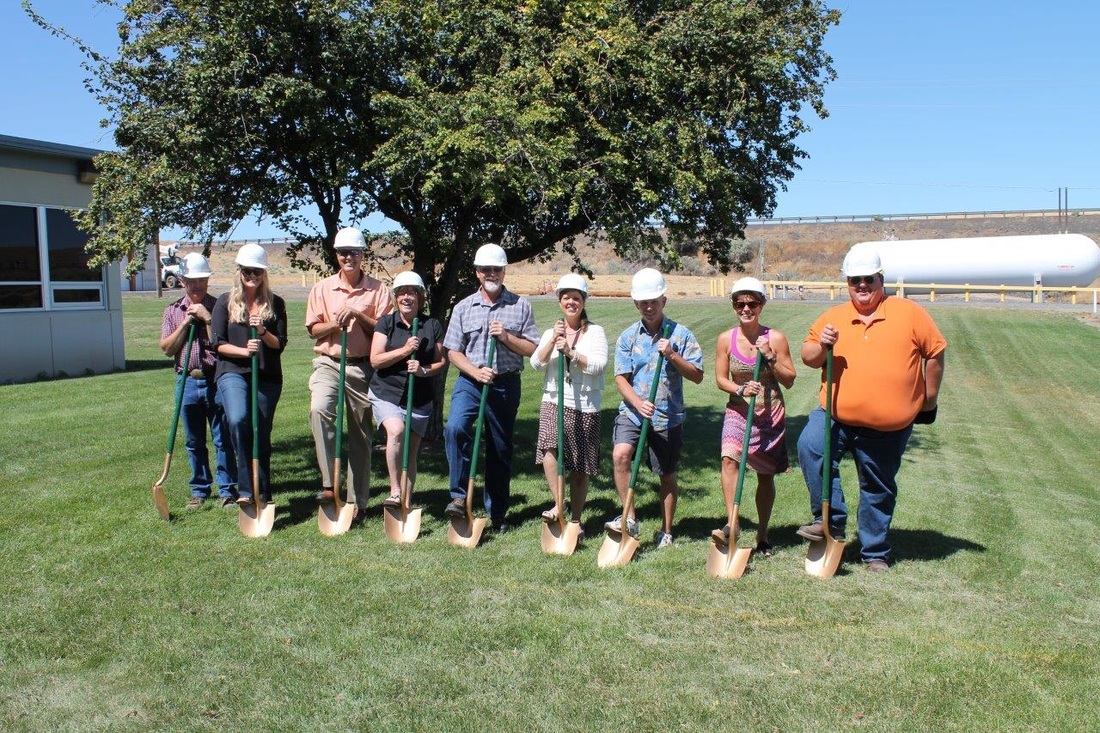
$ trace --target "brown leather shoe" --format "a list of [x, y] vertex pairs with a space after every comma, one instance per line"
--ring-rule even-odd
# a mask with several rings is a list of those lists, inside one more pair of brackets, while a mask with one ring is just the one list
[[325, 488], [317, 493], [316, 500], [320, 503], [324, 503], [333, 502], [335, 498], [334, 493], [332, 489]]
[[873, 559], [866, 563], [868, 571], [876, 573], [885, 572], [889, 570], [889, 564], [884, 559]]

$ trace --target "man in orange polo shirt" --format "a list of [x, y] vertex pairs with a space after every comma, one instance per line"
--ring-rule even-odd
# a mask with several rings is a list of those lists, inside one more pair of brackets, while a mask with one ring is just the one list
[[[930, 316], [921, 306], [903, 298], [886, 296], [880, 258], [873, 249], [855, 248], [844, 259], [842, 271], [848, 282], [850, 302], [829, 309], [813, 323], [800, 351], [803, 362], [814, 369], [824, 367], [829, 346], [834, 352], [833, 418], [831, 433], [831, 534], [842, 538], [847, 515], [838, 469], [840, 459], [850, 451], [856, 463], [861, 487], [857, 521], [862, 560], [872, 572], [888, 570], [891, 548], [887, 537], [897, 497], [896, 475], [914, 423], [933, 421], [943, 374], [946, 341]], [[824, 433], [825, 377], [823, 368], [820, 407], [812, 411], [798, 441], [799, 460], [809, 492], [814, 522], [797, 529], [799, 535], [814, 542], [823, 538], [821, 503]]]
[[348, 329], [345, 383], [345, 404], [348, 417], [348, 438], [347, 483], [353, 487], [359, 519], [364, 518], [370, 484], [373, 419], [367, 390], [373, 373], [369, 363], [370, 346], [376, 321], [392, 309], [391, 291], [380, 281], [366, 274], [361, 268], [366, 242], [360, 230], [348, 227], [340, 230], [335, 237], [334, 246], [338, 264], [337, 273], [318, 282], [312, 288], [307, 301], [306, 327], [311, 337], [315, 339], [313, 369], [309, 382], [311, 397], [310, 420], [322, 482], [317, 498], [319, 502], [333, 502], [333, 477], [335, 442], [335, 417], [339, 378], [341, 330]]

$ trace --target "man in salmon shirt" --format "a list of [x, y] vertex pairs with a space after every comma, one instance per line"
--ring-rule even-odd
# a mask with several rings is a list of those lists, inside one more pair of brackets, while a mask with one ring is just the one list
[[842, 273], [847, 279], [850, 302], [829, 309], [813, 323], [801, 347], [802, 362], [813, 368], [823, 368], [819, 407], [812, 411], [797, 443], [800, 463], [809, 492], [813, 523], [800, 527], [796, 533], [811, 541], [823, 539], [821, 493], [824, 444], [825, 365], [828, 347], [834, 348], [833, 419], [831, 433], [831, 534], [843, 538], [847, 512], [837, 466], [845, 453], [851, 452], [856, 463], [861, 490], [857, 521], [862, 560], [873, 572], [888, 571], [891, 549], [887, 536], [897, 499], [896, 477], [914, 422], [933, 421], [943, 374], [946, 341], [929, 314], [921, 306], [903, 298], [885, 296], [882, 263], [874, 249], [853, 248], [843, 262]]
[[333, 242], [338, 265], [337, 273], [316, 283], [312, 288], [307, 301], [306, 326], [311, 338], [315, 339], [313, 369], [309, 382], [311, 397], [310, 419], [322, 484], [317, 500], [322, 503], [334, 500], [333, 474], [335, 445], [335, 417], [339, 378], [341, 331], [348, 328], [345, 384], [345, 397], [349, 442], [346, 480], [353, 487], [357, 509], [356, 519], [361, 521], [365, 514], [370, 484], [373, 425], [372, 411], [368, 398], [368, 388], [373, 372], [368, 360], [376, 321], [392, 309], [391, 289], [362, 270], [363, 255], [366, 248], [365, 238], [359, 230], [350, 227], [339, 230]]

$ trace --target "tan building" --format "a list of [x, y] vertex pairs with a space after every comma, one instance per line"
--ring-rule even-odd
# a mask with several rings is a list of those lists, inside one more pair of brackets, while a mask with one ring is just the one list
[[0, 135], [0, 345], [0, 383], [33, 380], [37, 378], [108, 372], [125, 368], [119, 264], [90, 271], [84, 249], [88, 236], [77, 229], [68, 211], [88, 207], [95, 173], [91, 160], [99, 150]]

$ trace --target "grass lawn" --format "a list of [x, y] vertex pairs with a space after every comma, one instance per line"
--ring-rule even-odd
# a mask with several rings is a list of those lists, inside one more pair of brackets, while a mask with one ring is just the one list
[[[188, 470], [181, 429], [167, 489], [175, 521], [161, 522], [150, 499], [150, 485], [160, 474], [173, 402], [173, 375], [156, 346], [163, 300], [129, 294], [125, 299], [127, 373], [0, 387], [0, 726], [5, 730], [708, 730], [1096, 730], [1100, 720], [1100, 594], [1100, 503], [1096, 490], [1100, 467], [1100, 333], [1067, 315], [1018, 310], [931, 306], [950, 344], [939, 423], [916, 428], [899, 480], [901, 492], [892, 535], [898, 562], [888, 574], [869, 574], [850, 557], [836, 577], [826, 582], [804, 574], [805, 548], [793, 531], [810, 516], [799, 470], [778, 477], [772, 559], [755, 558], [740, 581], [715, 581], [704, 572], [709, 530], [724, 522], [717, 458], [723, 398], [712, 382], [717, 333], [734, 322], [726, 301], [672, 301], [667, 312], [693, 329], [706, 350], [706, 379], [687, 388], [689, 411], [674, 548], [650, 550], [658, 514], [654, 477], [644, 471], [638, 483], [644, 545], [633, 563], [622, 569], [598, 571], [599, 526], [618, 504], [608, 476], [596, 479], [585, 518], [590, 540], [570, 558], [542, 555], [538, 514], [549, 502], [543, 476], [532, 460], [541, 381], [528, 369], [517, 431], [511, 531], [469, 552], [446, 544], [446, 463], [440, 446], [423, 454], [417, 500], [426, 507], [421, 540], [401, 547], [385, 541], [379, 505], [386, 484], [382, 454], [376, 453], [373, 510], [366, 525], [339, 538], [323, 538], [315, 528], [317, 476], [308, 424], [309, 340], [302, 327], [304, 301], [290, 302], [292, 330], [273, 438], [278, 523], [269, 538], [254, 541], [239, 535], [233, 509], [184, 513]], [[821, 305], [772, 303], [762, 318], [798, 342]], [[816, 374], [803, 366], [788, 399], [791, 450], [815, 398]], [[588, 311], [614, 337], [636, 316], [629, 301], [593, 300]], [[605, 393], [604, 468], [609, 469], [610, 424], [617, 400], [610, 385]], [[741, 507], [747, 546], [755, 534], [752, 479]], [[536, 299], [536, 318], [543, 328], [559, 313], [553, 300]], [[843, 466], [850, 499], [855, 478], [849, 459]]]

